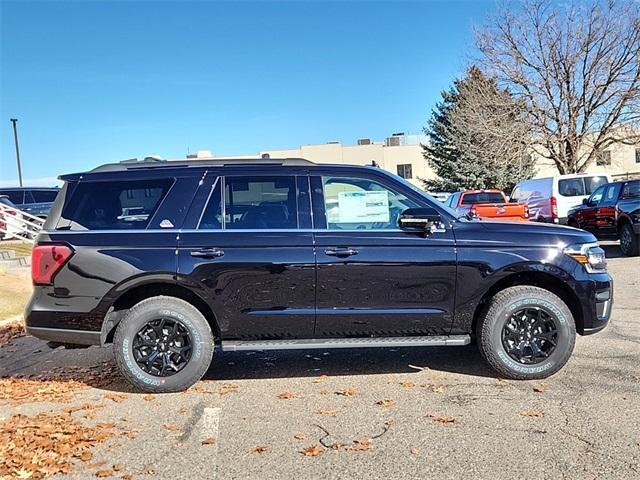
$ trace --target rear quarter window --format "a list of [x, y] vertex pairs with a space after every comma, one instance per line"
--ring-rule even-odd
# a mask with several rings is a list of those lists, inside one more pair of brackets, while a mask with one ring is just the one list
[[623, 191], [623, 198], [640, 198], [640, 181], [633, 181], [626, 184]]
[[66, 201], [58, 227], [73, 230], [109, 230], [142, 229], [146, 228], [155, 212], [162, 202], [175, 179], [150, 179], [148, 180], [92, 182], [80, 182], [74, 190], [70, 198]]

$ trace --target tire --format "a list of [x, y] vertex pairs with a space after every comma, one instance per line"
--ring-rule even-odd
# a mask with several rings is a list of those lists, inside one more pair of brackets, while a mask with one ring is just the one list
[[[117, 366], [127, 381], [138, 390], [151, 393], [162, 393], [184, 391], [201, 379], [211, 364], [214, 348], [214, 340], [210, 326], [204, 316], [191, 304], [181, 299], [167, 296], [157, 296], [143, 300], [130, 309], [117, 327], [114, 338], [114, 353]], [[142, 347], [146, 353], [155, 347], [137, 346], [143, 340], [153, 343], [157, 331], [163, 331], [164, 325], [177, 328], [181, 334], [175, 338], [191, 347], [186, 349], [188, 357], [174, 356], [167, 350], [165, 354], [155, 355], [154, 359], [169, 354], [174, 359], [172, 363], [182, 365], [176, 373], [167, 368], [165, 376], [145, 371], [136, 359]], [[156, 327], [156, 331], [152, 331], [153, 337], [137, 335], [142, 329]], [[167, 342], [154, 349], [170, 349], [171, 344]], [[134, 338], [136, 343], [136, 354], [134, 350]], [[150, 321], [154, 327], [150, 327]]]
[[624, 223], [621, 227], [619, 231], [620, 245], [620, 249], [624, 256], [638, 256], [640, 253], [640, 235], [635, 234], [632, 225], [628, 223]]
[[[489, 366], [503, 378], [527, 380], [546, 378], [557, 372], [566, 364], [572, 353], [575, 344], [576, 332], [575, 323], [571, 312], [565, 303], [554, 294], [541, 288], [530, 286], [514, 286], [495, 294], [479, 319], [476, 330], [479, 350]], [[536, 363], [523, 363], [512, 356], [505, 346], [504, 334], [514, 335], [509, 329], [514, 321], [513, 315], [521, 311], [528, 312], [530, 317], [534, 319], [538, 315], [548, 318], [551, 323], [546, 323], [539, 329], [544, 330], [553, 323], [557, 333], [554, 348], [551, 341], [533, 339], [533, 343], [547, 350], [548, 357], [543, 358]], [[519, 345], [523, 345], [522, 337], [515, 335]], [[531, 347], [524, 347], [523, 353], [534, 351]], [[524, 342], [528, 341], [526, 335], [532, 332], [524, 334]], [[540, 333], [540, 335], [552, 335], [549, 333]], [[520, 314], [517, 318], [523, 318]]]

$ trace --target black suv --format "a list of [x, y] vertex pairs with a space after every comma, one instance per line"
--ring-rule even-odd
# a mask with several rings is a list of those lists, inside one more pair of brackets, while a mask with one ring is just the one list
[[116, 361], [127, 380], [144, 391], [165, 392], [185, 389], [201, 378], [210, 366], [216, 343], [224, 351], [246, 350], [466, 345], [475, 339], [484, 358], [503, 377], [522, 379], [544, 378], [561, 369], [573, 351], [576, 333], [589, 334], [605, 328], [612, 309], [612, 284], [603, 253], [589, 232], [546, 224], [490, 222], [457, 218], [454, 212], [400, 178], [375, 167], [315, 164], [302, 159], [268, 160], [163, 161], [104, 165], [89, 172], [60, 177], [65, 183], [32, 253], [34, 292], [26, 313], [27, 332], [53, 342], [81, 344], [114, 344]]
[[592, 233], [599, 239], [619, 239], [622, 253], [626, 256], [640, 255], [640, 179], [614, 182], [600, 186], [593, 192], [589, 198], [584, 200], [583, 204], [569, 211], [568, 218], [568, 225], [586, 230]]

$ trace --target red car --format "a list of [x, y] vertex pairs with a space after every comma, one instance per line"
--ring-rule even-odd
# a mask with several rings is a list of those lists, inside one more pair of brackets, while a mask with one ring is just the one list
[[445, 204], [456, 211], [459, 216], [466, 215], [482, 218], [518, 221], [529, 221], [529, 214], [527, 205], [523, 203], [510, 203], [505, 195], [501, 190], [470, 190], [453, 193], [447, 200]]

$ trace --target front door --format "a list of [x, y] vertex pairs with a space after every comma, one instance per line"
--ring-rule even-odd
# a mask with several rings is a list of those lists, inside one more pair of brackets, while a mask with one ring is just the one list
[[451, 327], [455, 296], [456, 258], [453, 234], [449, 227], [425, 237], [420, 234], [399, 229], [398, 218], [406, 208], [431, 206], [427, 200], [407, 187], [385, 175], [374, 172], [368, 174], [358, 171], [352, 176], [314, 176], [311, 181], [314, 207], [314, 233], [317, 256], [317, 303], [315, 337], [342, 337], [423, 335], [448, 333]]
[[580, 209], [580, 215], [579, 226], [583, 229], [595, 234], [597, 233], [597, 211], [599, 207], [599, 204], [602, 199], [606, 186], [604, 185], [597, 188], [588, 199], [584, 208]]
[[610, 237], [615, 238], [617, 235], [617, 222], [616, 213], [617, 203], [623, 183], [613, 183], [606, 186], [606, 189], [598, 205], [596, 212], [596, 232], [599, 237], [605, 238]]
[[[256, 340], [312, 337], [315, 315], [315, 261], [310, 224], [310, 204], [307, 175], [231, 175], [224, 177], [212, 177], [201, 189], [192, 207], [195, 228], [181, 232], [178, 251], [178, 265], [179, 281], [186, 284], [207, 302], [215, 316], [223, 339]], [[199, 202], [206, 205], [203, 211]]]

